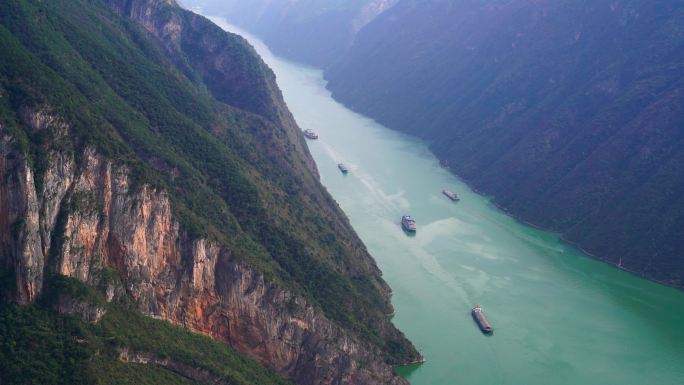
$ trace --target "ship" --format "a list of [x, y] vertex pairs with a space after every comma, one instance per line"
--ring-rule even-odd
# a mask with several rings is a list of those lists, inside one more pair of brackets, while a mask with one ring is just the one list
[[318, 139], [318, 134], [314, 131], [310, 129], [307, 129], [303, 131], [305, 137], [309, 138], [310, 139]]
[[409, 215], [405, 215], [403, 216], [402, 217], [401, 222], [403, 229], [409, 232], [416, 232], [417, 229], [415, 220]]
[[480, 305], [475, 305], [471, 313], [474, 320], [482, 332], [486, 334], [493, 334], [493, 329], [487, 320]]
[[343, 174], [347, 174], [349, 170], [348, 169], [343, 163], [339, 163], [338, 166], [338, 167]]
[[446, 190], [442, 190], [442, 193], [450, 199], [450, 200], [455, 201], [459, 201], [460, 199], [460, 198], [456, 193]]

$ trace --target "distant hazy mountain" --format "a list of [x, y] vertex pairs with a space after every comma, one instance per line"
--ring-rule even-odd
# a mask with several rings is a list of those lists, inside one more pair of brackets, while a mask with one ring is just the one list
[[187, 7], [201, 7], [204, 13], [226, 17], [231, 22], [260, 36], [274, 52], [289, 58], [320, 67], [324, 67], [340, 59], [352, 43], [355, 35], [361, 28], [378, 15], [395, 4], [399, 0], [302, 0], [298, 1], [286, 0], [182, 0], [183, 5]]
[[684, 2], [668, 0], [498, 0], [486, 1], [465, 0], [401, 1], [361, 30], [348, 54], [326, 73], [335, 98], [390, 127], [431, 140], [433, 150], [451, 169], [481, 191], [495, 196], [495, 202], [521, 219], [559, 232], [601, 259], [674, 286], [684, 287]]

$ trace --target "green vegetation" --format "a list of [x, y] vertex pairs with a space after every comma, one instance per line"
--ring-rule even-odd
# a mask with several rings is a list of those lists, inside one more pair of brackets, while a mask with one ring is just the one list
[[[3, 384], [22, 384], [198, 384], [202, 378], [217, 380], [234, 385], [284, 385], [289, 383], [251, 359], [247, 359], [226, 345], [165, 322], [145, 317], [126, 304], [106, 304], [99, 293], [76, 280], [63, 277], [54, 277], [48, 281], [50, 298], [45, 298], [39, 304], [28, 306], [0, 304], [0, 379]], [[61, 296], [76, 298], [107, 309], [106, 315], [96, 324], [87, 323], [73, 316], [63, 316], [51, 310], [53, 303]], [[125, 351], [131, 355], [135, 353], [143, 354], [147, 357], [155, 357], [175, 365], [172, 369], [161, 364], [126, 363], [118, 357]]]
[[662, 0], [596, 1], [582, 2], [563, 0], [542, 3], [530, 0], [452, 1], [448, 0], [420, 1], [403, 0], [360, 31], [349, 54], [325, 72], [335, 98], [391, 128], [424, 138], [444, 164], [485, 194], [495, 196], [495, 202], [526, 222], [559, 232], [599, 258], [655, 280], [684, 288], [684, 238], [680, 232], [684, 223], [684, 142], [683, 134], [684, 36], [675, 26], [684, 25], [684, 3]]
[[[416, 353], [411, 345], [386, 319], [387, 306], [381, 275], [331, 197], [326, 193], [307, 164], [309, 160], [297, 128], [282, 115], [286, 109], [269, 70], [242, 39], [227, 34], [205, 20], [159, 1], [155, 8], [154, 23], [174, 22], [181, 26], [179, 39], [170, 42], [156, 38], [132, 20], [119, 16], [103, 0], [13, 0], [0, 2], [0, 123], [31, 162], [39, 192], [50, 152], [58, 151], [73, 155], [80, 167], [87, 147], [130, 170], [133, 192], [144, 184], [167, 191], [184, 234], [194, 237], [207, 237], [221, 244], [237, 258], [310, 301], [341, 326], [385, 350], [388, 362], [410, 361]], [[31, 129], [23, 116], [27, 112], [42, 112], [54, 118], [46, 127]], [[70, 196], [73, 210], [88, 211], [95, 208], [93, 196]], [[51, 250], [58, 250], [65, 212], [60, 213]], [[201, 45], [210, 40], [210, 49]], [[210, 66], [221, 61], [219, 69]]]

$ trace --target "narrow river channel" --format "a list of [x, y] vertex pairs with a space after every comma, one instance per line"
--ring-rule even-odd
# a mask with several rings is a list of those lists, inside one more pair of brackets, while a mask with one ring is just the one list
[[[217, 24], [248, 39], [275, 72], [286, 101], [302, 129], [316, 129], [321, 139], [307, 142], [320, 171], [322, 182], [342, 207], [394, 290], [395, 323], [428, 359], [426, 364], [397, 369], [414, 385], [497, 384], [526, 385], [541, 384], [604, 385], [609, 384], [659, 385], [684, 384], [684, 292], [655, 284], [586, 257], [551, 233], [539, 231], [510, 218], [441, 167], [423, 142], [395, 132], [349, 110], [332, 99], [319, 70], [290, 62], [273, 55], [261, 41], [218, 18], [211, 18]], [[495, 330], [493, 336], [485, 336], [479, 331], [468, 313], [475, 304], [481, 304]], [[418, 229], [416, 236], [406, 236], [398, 223], [405, 212], [417, 219]], [[463, 199], [455, 204], [440, 193], [444, 188], [457, 192]], [[346, 176], [336, 166], [342, 162], [350, 168]]]

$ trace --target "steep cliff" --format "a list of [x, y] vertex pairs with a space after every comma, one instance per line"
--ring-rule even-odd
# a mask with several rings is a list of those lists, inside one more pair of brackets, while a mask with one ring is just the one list
[[288, 58], [324, 68], [341, 59], [352, 44], [357, 33], [373, 19], [396, 4], [397, 0], [307, 0], [303, 1], [271, 0], [243, 1], [237, 0], [182, 0], [182, 5], [189, 8], [200, 7], [203, 13], [224, 17], [232, 23], [253, 32], [265, 41], [273, 52]]
[[[383, 353], [361, 343], [301, 297], [286, 289], [267, 280], [264, 276], [233, 256], [230, 249], [203, 238], [192, 238], [180, 233], [180, 225], [173, 218], [170, 201], [166, 193], [144, 185], [132, 190], [128, 170], [114, 165], [89, 148], [83, 156], [81, 168], [62, 154], [53, 154], [48, 159], [49, 166], [44, 175], [43, 190], [36, 193], [33, 173], [20, 153], [5, 151], [12, 146], [4, 132], [1, 156], [4, 160], [0, 174], [6, 180], [15, 181], [2, 187], [2, 215], [13, 225], [3, 229], [3, 234], [15, 234], [3, 240], [12, 252], [4, 262], [14, 264], [18, 300], [32, 303], [40, 294], [46, 274], [58, 274], [75, 278], [94, 287], [106, 287], [107, 300], [116, 300], [117, 294], [130, 296], [143, 314], [172, 322], [231, 345], [239, 351], [247, 353], [277, 372], [302, 384], [335, 383], [401, 383], [378, 358]], [[115, 268], [124, 286], [122, 290], [103, 281], [105, 268]], [[66, 313], [80, 313], [88, 319], [99, 319], [79, 310]], [[59, 238], [54, 243], [50, 243], [50, 234]]]
[[448, 167], [483, 193], [494, 195], [496, 203], [524, 221], [559, 232], [600, 259], [666, 284], [684, 288], [684, 205], [681, 199], [684, 188], [683, 104], [684, 8], [679, 1], [539, 1], [403, 0], [370, 23], [358, 35], [348, 54], [325, 73], [335, 98], [388, 126], [430, 140], [432, 150]]
[[[226, 343], [285, 377], [302, 384], [402, 384], [389, 365], [417, 359], [417, 352], [388, 319], [390, 292], [379, 271], [337, 205], [318, 182], [314, 166], [295, 123], [282, 100], [273, 75], [243, 39], [225, 33], [206, 20], [177, 7], [172, 1], [106, 1], [11, 1], [0, 4], [0, 56], [8, 59], [0, 63], [0, 258], [3, 299], [29, 305], [50, 295], [49, 283], [54, 276], [69, 276], [100, 290], [109, 304], [130, 303], [140, 313], [176, 324]], [[66, 297], [52, 308], [67, 314], [86, 310], [87, 321], [106, 322], [108, 315]], [[134, 363], [143, 358], [171, 371], [187, 364], [144, 353], [121, 356]]]
[[[177, 385], [220, 384], [231, 385], [289, 385], [293, 384], [252, 360], [238, 353], [229, 346], [165, 321], [143, 316], [132, 303], [125, 301], [107, 302], [106, 297], [96, 289], [73, 278], [52, 274], [45, 282], [44, 293], [36, 305], [14, 305], [0, 302], [0, 374], [3, 384], [87, 384], [118, 385], [154, 384]], [[121, 283], [112, 270], [107, 275], [105, 287], [122, 289]]]

